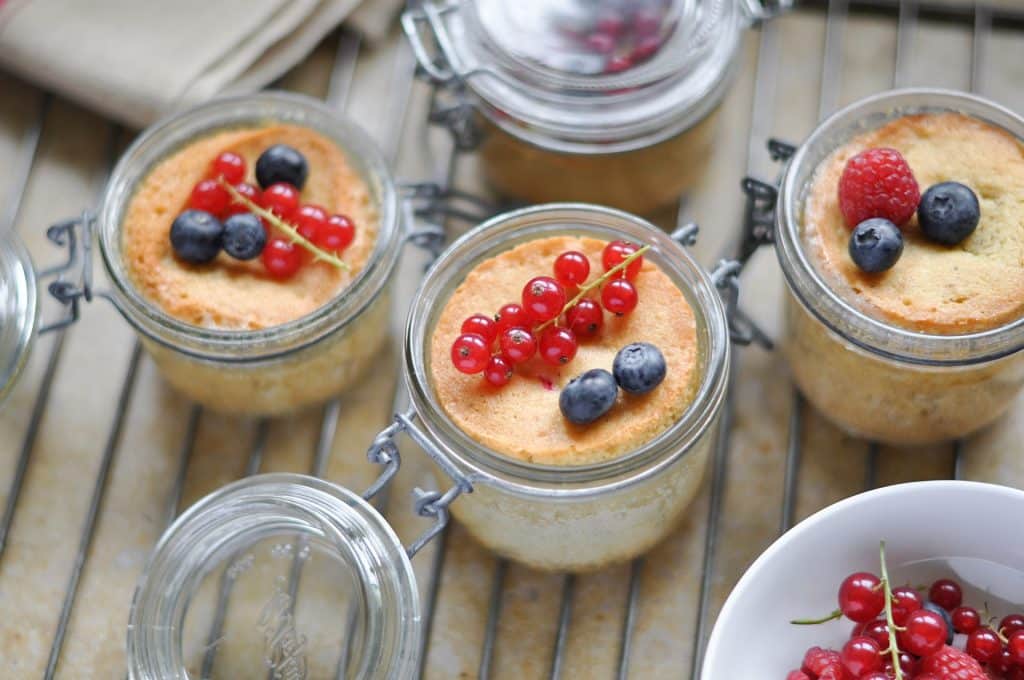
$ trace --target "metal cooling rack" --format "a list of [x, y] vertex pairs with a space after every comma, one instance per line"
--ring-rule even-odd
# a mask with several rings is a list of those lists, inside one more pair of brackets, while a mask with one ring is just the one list
[[[807, 0], [798, 11], [825, 23], [821, 58], [822, 84], [818, 95], [821, 117], [838, 106], [844, 31], [851, 16], [881, 15], [898, 22], [892, 84], [908, 84], [908, 53], [919, 21], [971, 26], [971, 89], [979, 87], [985, 74], [984, 47], [995, 30], [1024, 30], [1024, 9], [1006, 9], [979, 3], [915, 2], [911, 0]], [[62, 665], [62, 655], [82, 576], [88, 561], [135, 390], [142, 353], [136, 340], [119, 391], [80, 533], [72, 567], [66, 578], [55, 630], [50, 639], [44, 678], [76, 677], [74, 669]], [[712, 584], [721, 543], [721, 527], [731, 454], [730, 440], [736, 402], [728, 400], [711, 474], [708, 512], [704, 529], [702, 564], [693, 638], [678, 643], [692, 647], [690, 666], [671, 669], [666, 675], [697, 678], [712, 620]], [[64, 353], [68, 329], [57, 330], [47, 352], [38, 389], [18, 449], [7, 497], [0, 520], [0, 562], [3, 558], [12, 526], [17, 521], [19, 504]], [[780, 35], [776, 23], [761, 25], [746, 166], [748, 174], [757, 168], [772, 130], [771, 113], [773, 97], [779, 78]], [[43, 96], [37, 118], [22, 138], [0, 227], [16, 223], [38, 154], [44, 123], [51, 106], [51, 96]], [[793, 393], [779, 522], [780, 533], [793, 525], [801, 484], [802, 436], [806, 418], [800, 395]], [[630, 673], [646, 563], [641, 557], [628, 568], [627, 600], [621, 612], [619, 647], [613, 667], [596, 669], [604, 677], [641, 677]], [[496, 653], [510, 564], [498, 559], [493, 569], [486, 618], [476, 677], [491, 678], [501, 662]], [[435, 616], [444, 594], [440, 583], [451, 548], [447, 531], [438, 538], [430, 556], [423, 585], [426, 635], [420, 677], [448, 677], [443, 670], [428, 669], [428, 653], [434, 633]], [[388, 89], [390, 100], [382, 108], [386, 130], [402, 131], [414, 86], [415, 64], [411, 54], [401, 46]], [[179, 513], [203, 409], [192, 405], [185, 416], [172, 489], [162, 520], [164, 527]], [[550, 649], [549, 678], [566, 678], [566, 649], [574, 623], [573, 610], [579, 577], [562, 577], [557, 625]], [[338, 108], [346, 101], [362, 49], [358, 36], [341, 33], [330, 74], [327, 101]], [[309, 469], [301, 471], [324, 476], [344, 402], [335, 399], [324, 407]], [[255, 424], [244, 474], [260, 472], [268, 443], [269, 420]], [[458, 153], [452, 150], [433, 181], [442, 195], [454, 189]], [[949, 477], [960, 478], [969, 450], [963, 441], [949, 444]], [[879, 446], [867, 443], [866, 489], [877, 484]], [[124, 132], [111, 125], [108, 171], [116, 158]], [[400, 135], [395, 132], [385, 144], [385, 153], [392, 161], [398, 156]], [[398, 390], [392, 412], [404, 411], [406, 397]], [[381, 507], [390, 507], [386, 491], [375, 499]], [[679, 221], [684, 223], [686, 204], [680, 204]], [[736, 369], [732, 380], [744, 380]], [[97, 178], [97, 193], [105, 178]]]

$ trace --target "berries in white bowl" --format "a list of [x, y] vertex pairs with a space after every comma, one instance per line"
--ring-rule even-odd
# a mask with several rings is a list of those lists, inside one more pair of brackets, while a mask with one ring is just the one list
[[[974, 482], [932, 481], [886, 487], [846, 499], [808, 518], [778, 540], [749, 568], [725, 603], [711, 636], [702, 668], [702, 680], [725, 678], [755, 678], [791, 680], [883, 680], [893, 664], [888, 629], [876, 622], [892, 620], [886, 609], [886, 589], [891, 593], [889, 607], [895, 619], [898, 656], [905, 664], [904, 680], [965, 680], [1015, 677], [1013, 666], [1003, 672], [1003, 652], [1014, 653], [1014, 644], [1024, 645], [1024, 635], [1016, 636], [1015, 614], [1024, 611], [1024, 542], [1007, 540], [1005, 532], [994, 524], [977, 522], [980, 517], [1012, 517], [1024, 512], [1024, 491]], [[946, 618], [925, 605], [929, 600], [947, 613], [954, 628], [953, 645], [949, 644]], [[879, 544], [886, 543], [886, 574], [881, 571]], [[793, 625], [792, 620], [830, 619], [817, 625]], [[1002, 634], [997, 650], [986, 630]], [[759, 634], [749, 635], [750, 620], [759, 620]], [[839, 608], [841, 615], [831, 620], [828, 613]], [[860, 676], [844, 665], [844, 655]], [[870, 652], [879, 654], [880, 668], [876, 664]], [[983, 664], [977, 657], [992, 652]], [[887, 588], [880, 585], [888, 574]]]

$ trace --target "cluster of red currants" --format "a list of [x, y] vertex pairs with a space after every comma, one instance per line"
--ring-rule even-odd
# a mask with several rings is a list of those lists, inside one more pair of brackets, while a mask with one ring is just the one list
[[[510, 381], [515, 365], [528, 361], [537, 354], [547, 363], [557, 366], [570, 362], [576, 355], [579, 339], [597, 336], [604, 324], [604, 309], [619, 316], [631, 313], [638, 303], [638, 293], [634, 283], [641, 269], [644, 249], [625, 241], [613, 241], [602, 251], [603, 276], [588, 284], [592, 264], [585, 254], [569, 250], [556, 257], [553, 269], [554, 277], [541, 276], [531, 279], [522, 290], [521, 303], [510, 303], [501, 307], [493, 318], [483, 314], [474, 314], [465, 320], [451, 350], [451, 358], [456, 369], [465, 374], [483, 373], [485, 380], [494, 387], [502, 387]], [[588, 297], [588, 293], [600, 287], [600, 300]]]
[[884, 581], [874, 574], [860, 572], [849, 575], [841, 584], [838, 594], [839, 608], [828, 620], [842, 616], [856, 623], [849, 639], [840, 651], [812, 648], [806, 653], [801, 669], [790, 672], [786, 680], [886, 680], [899, 677], [908, 680], [989, 680], [997, 678], [1024, 680], [1024, 616], [1017, 614], [1006, 616], [993, 627], [977, 609], [963, 605], [962, 587], [954, 581], [941, 578], [929, 587], [926, 601], [919, 591], [909, 586], [889, 590]]
[[582, 25], [573, 23], [562, 26], [562, 32], [580, 41], [587, 50], [606, 57], [604, 69], [606, 73], [616, 73], [624, 71], [639, 63], [649, 59], [658, 52], [662, 45], [667, 13], [666, 3], [659, 0], [645, 0], [644, 2], [626, 3], [598, 3], [593, 22]]
[[[244, 181], [247, 171], [245, 159], [232, 151], [220, 153], [213, 161], [208, 176], [194, 186], [189, 199], [188, 208], [207, 212], [223, 222], [233, 216], [251, 212], [250, 207], [232, 196], [221, 180], [231, 185], [238, 194], [290, 224], [308, 241], [323, 251], [339, 255], [351, 244], [355, 236], [355, 226], [348, 216], [328, 213], [323, 207], [312, 204], [300, 204], [300, 189], [292, 183], [278, 181], [262, 189]], [[263, 224], [268, 238], [262, 252], [262, 262], [270, 275], [278, 279], [289, 279], [309, 260], [304, 250], [295, 244], [287, 235], [276, 233], [274, 228], [264, 220]]]

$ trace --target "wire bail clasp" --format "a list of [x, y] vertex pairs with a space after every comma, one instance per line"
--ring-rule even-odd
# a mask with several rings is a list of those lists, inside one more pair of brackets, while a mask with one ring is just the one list
[[726, 311], [731, 341], [744, 347], [755, 343], [767, 350], [771, 350], [775, 345], [770, 337], [760, 329], [754, 321], [739, 307], [738, 302], [740, 289], [739, 284], [739, 277], [743, 269], [743, 263], [738, 260], [730, 259], [722, 259], [710, 273], [711, 279], [724, 298], [726, 306]]
[[425, 490], [417, 487], [414, 491], [414, 510], [418, 516], [433, 519], [433, 524], [405, 550], [410, 558], [414, 556], [446, 527], [450, 518], [449, 507], [460, 495], [474, 492], [472, 483], [413, 421], [418, 416], [413, 408], [404, 413], [396, 414], [393, 422], [375, 438], [367, 453], [368, 459], [373, 463], [386, 465], [384, 471], [363, 495], [364, 500], [369, 500], [383, 489], [396, 475], [400, 466], [400, 453], [394, 438], [404, 431], [420, 446], [443, 472], [453, 481], [454, 485], [445, 492]]
[[47, 239], [66, 250], [67, 258], [64, 263], [44, 270], [39, 274], [40, 280], [56, 277], [48, 286], [48, 292], [68, 311], [58, 320], [44, 325], [40, 330], [41, 334], [61, 329], [71, 325], [80, 318], [80, 300], [92, 301], [92, 235], [96, 217], [90, 212], [85, 210], [79, 217], [67, 219], [50, 226], [47, 230]]

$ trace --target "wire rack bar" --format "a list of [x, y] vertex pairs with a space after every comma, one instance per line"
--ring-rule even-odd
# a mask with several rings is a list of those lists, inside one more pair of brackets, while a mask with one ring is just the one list
[[627, 680], [629, 673], [629, 667], [632, 651], [633, 636], [639, 607], [639, 597], [641, 586], [641, 578], [645, 562], [643, 558], [638, 558], [631, 563], [626, 609], [623, 624], [623, 630], [619, 656], [617, 664], [617, 672], [615, 677], [619, 680]]
[[555, 640], [551, 669], [549, 676], [551, 680], [560, 680], [563, 674], [565, 653], [571, 621], [576, 582], [576, 575], [567, 573], [563, 578], [561, 601], [557, 634]]
[[504, 586], [508, 568], [507, 560], [499, 558], [496, 562], [492, 583], [485, 634], [478, 675], [479, 680], [486, 680], [490, 678], [492, 665], [494, 657], [494, 650], [503, 600]]
[[136, 340], [133, 347], [127, 373], [123, 383], [116, 407], [115, 415], [101, 461], [100, 468], [97, 475], [77, 553], [67, 587], [44, 675], [46, 680], [53, 678], [58, 665], [72, 611], [88, 553], [94, 539], [97, 522], [105, 496], [109, 477], [120, 442], [121, 435], [135, 385], [138, 367], [141, 355], [141, 344]]
[[[956, 3], [945, 3], [932, 0], [921, 0], [915, 3], [917, 12], [921, 18], [931, 21], [960, 22], [971, 19], [979, 11], [988, 14], [998, 25], [1017, 30], [1024, 29], [1024, 7], [1010, 7], [1005, 4], [999, 5], [984, 1], [974, 2], [967, 0]], [[900, 11], [906, 0], [852, 0], [853, 7], [860, 13], [877, 13], [889, 16]], [[832, 0], [802, 0], [801, 7], [813, 9], [823, 7]]]

